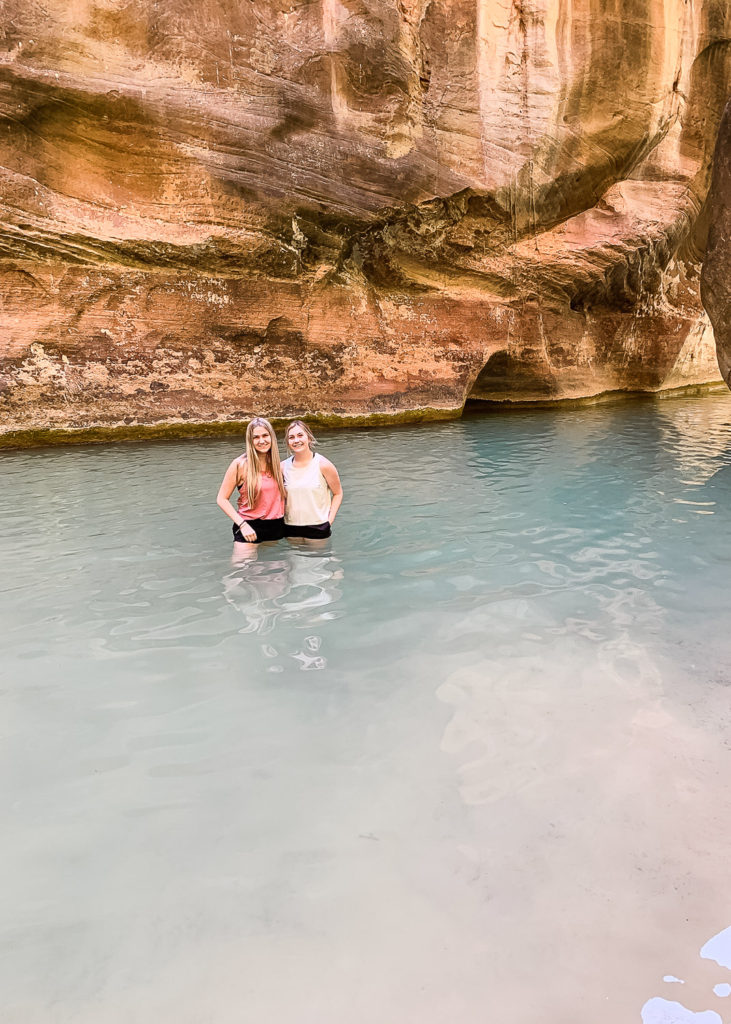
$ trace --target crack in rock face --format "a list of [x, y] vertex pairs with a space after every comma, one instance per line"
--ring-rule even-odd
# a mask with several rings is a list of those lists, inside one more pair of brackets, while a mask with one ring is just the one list
[[66, 0], [6, 0], [0, 42], [0, 432], [123, 425], [225, 422], [252, 414], [357, 417], [459, 415], [465, 401], [548, 401], [703, 384], [718, 378], [712, 329], [700, 303], [700, 259], [711, 224], [705, 287], [725, 377], [730, 366], [719, 304], [723, 277], [710, 269], [726, 235], [719, 197], [706, 204], [713, 146], [731, 81], [731, 13], [714, 2], [603, 0], [323, 0], [317, 3], [159, 0], [81, 0], [70, 15]]

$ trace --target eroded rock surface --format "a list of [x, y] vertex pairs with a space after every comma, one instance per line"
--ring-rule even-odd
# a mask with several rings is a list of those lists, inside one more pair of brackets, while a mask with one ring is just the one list
[[709, 226], [708, 239], [702, 273], [702, 299], [713, 326], [716, 341], [718, 362], [725, 382], [731, 388], [731, 100], [724, 111], [714, 155], [713, 177], [707, 205]]
[[0, 34], [0, 429], [240, 418], [252, 413], [379, 414], [421, 409], [459, 410], [466, 399], [535, 400], [588, 396], [611, 390], [654, 390], [717, 379], [712, 334], [699, 302], [699, 263], [712, 148], [731, 77], [731, 8], [721, 0], [309, 0], [156, 0], [4, 1]]

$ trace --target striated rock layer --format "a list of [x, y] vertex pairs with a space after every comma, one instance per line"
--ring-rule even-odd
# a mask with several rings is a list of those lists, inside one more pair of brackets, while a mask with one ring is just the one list
[[731, 99], [724, 110], [715, 150], [712, 183], [708, 199], [709, 232], [701, 279], [703, 302], [712, 322], [716, 340], [718, 361], [724, 381], [731, 389]]
[[718, 379], [712, 334], [698, 297], [712, 148], [731, 79], [731, 7], [723, 0], [203, 0], [42, 0], [3, 0], [0, 28], [0, 431], [102, 425], [242, 419], [250, 413], [358, 415], [459, 412], [467, 398], [528, 401], [586, 397], [609, 391], [653, 391]]

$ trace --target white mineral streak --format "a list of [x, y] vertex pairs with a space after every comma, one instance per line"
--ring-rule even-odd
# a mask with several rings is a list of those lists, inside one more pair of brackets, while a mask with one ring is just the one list
[[698, 168], [697, 153], [686, 142], [683, 146], [684, 128], [683, 116], [691, 87], [691, 74], [699, 46], [697, 13], [693, 6], [680, 0], [663, 0], [660, 24], [664, 46], [657, 86], [657, 128], [667, 129], [667, 136], [650, 155], [646, 163], [648, 174], [651, 169], [664, 173], [691, 178]]
[[337, 57], [338, 41], [341, 25], [347, 20], [348, 10], [337, 0], [323, 0], [323, 30], [326, 56], [329, 55], [330, 69], [330, 79], [331, 107], [336, 123], [340, 125], [347, 122], [349, 115], [348, 103], [340, 83], [338, 61]]
[[[556, 107], [555, 99], [560, 86], [558, 50], [561, 44], [558, 33], [560, 4], [549, 0], [532, 0], [518, 5], [508, 0], [477, 0], [477, 53], [480, 126], [484, 165], [484, 186], [494, 187], [516, 173], [522, 167], [540, 139], [549, 131], [555, 119]], [[507, 122], [514, 126], [507, 138], [504, 127]]]
[[410, 69], [406, 96], [402, 103], [402, 114], [396, 116], [393, 130], [389, 132], [387, 143], [387, 151], [390, 158], [397, 159], [408, 154], [423, 134], [423, 95], [420, 80], [421, 51], [419, 34], [422, 20], [429, 0], [402, 0], [399, 6], [402, 16], [399, 22], [398, 49]]

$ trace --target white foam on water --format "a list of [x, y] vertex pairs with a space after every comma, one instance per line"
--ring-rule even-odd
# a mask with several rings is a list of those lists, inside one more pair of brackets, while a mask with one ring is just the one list
[[700, 956], [705, 959], [713, 960], [721, 966], [731, 969], [731, 926], [711, 938], [701, 949]]
[[688, 1009], [678, 1002], [667, 1000], [660, 997], [653, 997], [644, 1004], [641, 1013], [643, 1024], [723, 1024], [721, 1017], [714, 1011], [708, 1010], [695, 1012]]

